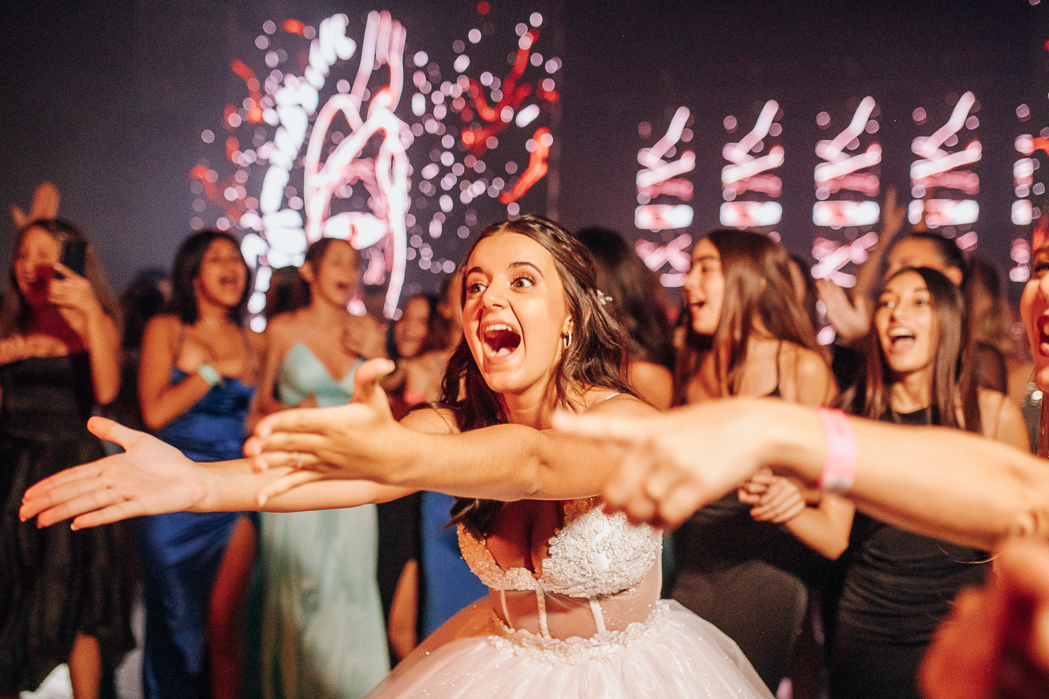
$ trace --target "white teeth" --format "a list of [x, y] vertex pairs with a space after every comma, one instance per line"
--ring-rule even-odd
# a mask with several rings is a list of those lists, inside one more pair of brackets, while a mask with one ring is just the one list
[[485, 333], [488, 334], [494, 332], [503, 331], [507, 331], [514, 332], [510, 326], [503, 324], [494, 324], [485, 328]]

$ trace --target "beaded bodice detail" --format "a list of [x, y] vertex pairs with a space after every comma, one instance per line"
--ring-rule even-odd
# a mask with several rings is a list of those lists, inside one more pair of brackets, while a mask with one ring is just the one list
[[542, 562], [538, 577], [525, 567], [502, 568], [484, 543], [459, 526], [460, 550], [471, 569], [492, 591], [492, 606], [502, 632], [491, 637], [494, 644], [522, 653], [573, 663], [607, 656], [662, 627], [667, 617], [665, 604], [659, 602], [661, 533], [646, 525], [631, 525], [623, 514], [605, 515], [599, 498], [562, 502], [563, 524], [548, 541], [548, 553]]
[[564, 502], [565, 524], [549, 541], [549, 555], [542, 563], [542, 574], [538, 579], [526, 568], [502, 568], [482, 541], [476, 539], [460, 525], [459, 542], [463, 556], [473, 572], [491, 589], [520, 591], [541, 589], [546, 592], [584, 598], [611, 595], [639, 584], [654, 563], [660, 549], [660, 542], [648, 525], [631, 525], [624, 514], [606, 515], [596, 499]]

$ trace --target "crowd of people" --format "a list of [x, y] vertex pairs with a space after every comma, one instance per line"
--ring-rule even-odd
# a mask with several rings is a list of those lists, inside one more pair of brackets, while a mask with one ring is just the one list
[[[1049, 247], [1036, 254], [1021, 308], [1032, 349], [1014, 348], [988, 316], [1002, 316], [992, 265], [966, 258], [953, 242], [926, 230], [903, 233], [901, 211], [887, 199], [881, 245], [859, 272], [852, 293], [818, 280], [819, 302], [807, 267], [766, 235], [740, 230], [711, 231], [695, 243], [679, 308], [670, 308], [661, 285], [620, 234], [598, 228], [570, 233], [553, 221], [530, 215], [488, 226], [437, 295], [413, 295], [392, 324], [346, 310], [359, 290], [361, 255], [344, 239], [312, 243], [300, 268], [274, 272], [266, 331], [256, 335], [244, 323], [251, 276], [235, 237], [219, 231], [194, 232], [179, 247], [168, 281], [114, 298], [89, 243], [80, 269], [63, 264], [66, 241], [85, 241], [78, 229], [55, 217], [58, 197], [20, 224], [0, 319], [0, 460], [5, 504], [0, 529], [0, 648], [0, 698], [33, 689], [59, 663], [68, 663], [75, 699], [114, 695], [112, 671], [133, 644], [128, 609], [140, 583], [147, 611], [142, 685], [146, 697], [566, 696], [799, 697], [947, 697], [959, 687], [985, 687], [973, 696], [1047, 696], [1049, 657], [1038, 612], [1049, 597], [1049, 554], [1043, 544], [1012, 540], [1045, 537], [1049, 519], [1049, 471], [1030, 452], [1039, 415], [1021, 412], [1028, 383], [1049, 391]], [[816, 343], [821, 316], [837, 330], [834, 346]], [[984, 633], [984, 646], [967, 644], [967, 632]]]

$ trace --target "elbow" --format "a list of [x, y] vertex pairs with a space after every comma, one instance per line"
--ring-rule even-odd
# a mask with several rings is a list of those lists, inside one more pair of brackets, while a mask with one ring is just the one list
[[838, 560], [844, 554], [848, 547], [848, 543], [846, 540], [842, 542], [832, 542], [822, 550], [820, 552], [823, 556], [829, 560], [834, 561]]
[[141, 411], [143, 423], [150, 431], [156, 431], [163, 427], [168, 421], [155, 409], [151, 409], [143, 405]]
[[113, 402], [117, 397], [119, 393], [119, 387], [118, 383], [113, 385], [96, 389], [96, 399], [100, 405], [107, 405]]

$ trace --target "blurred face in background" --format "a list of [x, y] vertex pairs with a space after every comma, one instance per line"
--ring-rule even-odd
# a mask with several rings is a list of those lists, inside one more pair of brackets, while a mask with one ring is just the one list
[[19, 291], [30, 308], [39, 307], [47, 303], [49, 284], [54, 276], [54, 264], [59, 261], [60, 244], [46, 229], [35, 227], [28, 230], [23, 237], [13, 264], [15, 280]]
[[713, 335], [717, 329], [724, 300], [725, 284], [721, 263], [721, 257], [715, 245], [709, 239], [702, 239], [696, 245], [692, 253], [691, 267], [684, 285], [685, 296], [690, 308], [693, 329], [698, 335]]
[[1038, 388], [1044, 392], [1049, 390], [1049, 245], [1040, 248], [1033, 254], [1031, 276], [1024, 289], [1020, 305], [1021, 314], [1027, 334], [1035, 367], [1035, 380]]
[[304, 276], [309, 284], [312, 298], [321, 299], [341, 308], [347, 307], [357, 288], [359, 280], [359, 259], [357, 253], [347, 241], [338, 240], [330, 243], [316, 268], [311, 264], [304, 265]]
[[401, 318], [394, 325], [394, 339], [399, 355], [403, 358], [409, 358], [417, 356], [421, 349], [429, 328], [430, 314], [430, 305], [428, 300], [424, 298], [413, 298], [407, 305]]
[[206, 300], [216, 304], [232, 308], [239, 304], [243, 295], [247, 278], [247, 268], [239, 249], [230, 241], [225, 239], [216, 239], [210, 243], [202, 259], [200, 268], [194, 280], [194, 287], [199, 300]]

